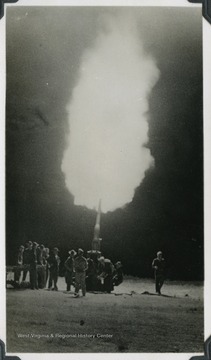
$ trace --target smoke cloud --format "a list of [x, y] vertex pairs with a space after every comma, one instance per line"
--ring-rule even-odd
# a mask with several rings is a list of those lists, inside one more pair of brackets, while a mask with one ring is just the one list
[[107, 16], [103, 18], [101, 32], [91, 49], [85, 51], [81, 63], [78, 83], [74, 89], [68, 109], [70, 130], [67, 140], [67, 146], [62, 163], [62, 170], [65, 175], [66, 186], [73, 196], [76, 205], [83, 205], [93, 209], [102, 198], [102, 210], [106, 212], [123, 206], [132, 200], [135, 188], [140, 185], [145, 175], [146, 170], [153, 164], [153, 159], [146, 145], [148, 140], [148, 130], [147, 113], [149, 109], [148, 102], [149, 94], [159, 78], [159, 71], [153, 58], [145, 53], [140, 37], [136, 31], [137, 27], [135, 21], [128, 18]]

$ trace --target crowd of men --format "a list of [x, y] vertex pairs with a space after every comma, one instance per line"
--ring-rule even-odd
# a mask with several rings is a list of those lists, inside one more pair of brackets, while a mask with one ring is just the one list
[[[123, 280], [122, 264], [119, 260], [114, 266], [111, 261], [99, 255], [93, 259], [91, 255], [92, 251], [87, 251], [87, 257], [84, 257], [84, 252], [82, 249], [78, 249], [78, 251], [72, 250], [68, 252], [68, 256], [64, 263], [66, 287], [67, 292], [71, 292], [71, 286], [75, 286], [75, 297], [79, 297], [79, 290], [82, 289], [82, 295], [85, 296], [87, 291], [91, 291], [96, 290], [110, 293], [114, 288], [114, 286], [118, 286]], [[23, 272], [22, 282], [26, 282], [27, 273], [29, 272], [30, 289], [43, 289], [47, 287], [50, 290], [59, 290], [57, 285], [60, 267], [59, 249], [55, 246], [51, 251], [43, 245], [40, 245], [34, 242], [29, 241], [25, 247], [21, 245], [18, 252], [16, 265], [18, 265], [15, 270], [14, 277], [15, 284], [20, 284], [21, 274]], [[160, 295], [162, 286], [163, 286], [165, 274], [165, 261], [160, 250], [152, 263], [152, 268], [154, 269], [155, 281], [155, 290], [158, 295]]]
[[[92, 260], [91, 252], [87, 252], [87, 257], [84, 256], [84, 252], [82, 249], [78, 249], [78, 251], [72, 250], [68, 252], [68, 256], [64, 263], [66, 287], [67, 292], [71, 292], [71, 286], [74, 286], [75, 290], [74, 297], [79, 297], [79, 290], [82, 289], [82, 295], [85, 296], [87, 291], [97, 290], [110, 293], [113, 289], [123, 281], [122, 263], [119, 260], [114, 266], [111, 261], [100, 255], [93, 259]], [[30, 286], [31, 290], [48, 288], [48, 290], [58, 291], [58, 279], [61, 263], [59, 254], [59, 250], [56, 246], [51, 250], [43, 245], [40, 245], [34, 242], [29, 241], [25, 247], [21, 245], [18, 251], [14, 279], [15, 283], [18, 284], [26, 282], [27, 275], [29, 272], [29, 278]]]

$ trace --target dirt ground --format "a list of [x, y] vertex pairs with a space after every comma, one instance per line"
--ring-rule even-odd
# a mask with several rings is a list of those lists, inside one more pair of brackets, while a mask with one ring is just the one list
[[111, 294], [87, 293], [86, 297], [74, 298], [72, 293], [65, 293], [65, 285], [64, 278], [59, 278], [59, 291], [20, 289], [22, 290], [7, 289], [7, 341], [6, 345], [8, 353], [39, 352], [55, 353], [96, 352], [112, 353], [117, 352], [143, 353], [186, 352], [203, 352], [203, 331], [204, 327], [203, 308], [203, 284], [196, 282], [181, 282], [165, 281], [161, 297], [154, 293], [154, 284], [152, 279], [126, 278], [122, 284], [116, 288]]

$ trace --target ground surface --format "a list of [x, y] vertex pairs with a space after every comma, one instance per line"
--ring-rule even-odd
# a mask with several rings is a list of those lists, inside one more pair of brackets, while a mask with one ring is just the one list
[[59, 292], [43, 290], [35, 290], [25, 289], [19, 290], [7, 289], [7, 352], [49, 352], [57, 352], [61, 353], [70, 352], [203, 352], [203, 330], [204, 326], [203, 313], [203, 283], [166, 282], [163, 288], [163, 296], [155, 295], [153, 280], [130, 278], [126, 279], [112, 294], [99, 294], [88, 293], [86, 297], [73, 298], [73, 294], [64, 293], [65, 287], [64, 278], [59, 278]]

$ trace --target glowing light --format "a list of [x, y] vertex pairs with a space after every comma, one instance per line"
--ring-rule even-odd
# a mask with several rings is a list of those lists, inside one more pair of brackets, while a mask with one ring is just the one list
[[145, 146], [148, 140], [148, 124], [147, 120], [148, 102], [148, 97], [159, 76], [159, 72], [153, 59], [144, 52], [140, 39], [135, 30], [135, 26], [121, 18], [113, 20], [107, 17], [107, 28], [98, 37], [93, 48], [85, 52], [81, 63], [79, 81], [73, 92], [71, 102], [68, 107], [70, 132], [68, 136], [68, 145], [63, 157], [62, 170], [65, 174], [66, 186], [74, 196], [76, 205], [84, 205], [90, 208], [94, 208], [101, 197], [104, 212], [123, 206], [132, 200], [135, 188], [140, 184], [144, 177], [146, 171], [154, 162], [149, 150]]

